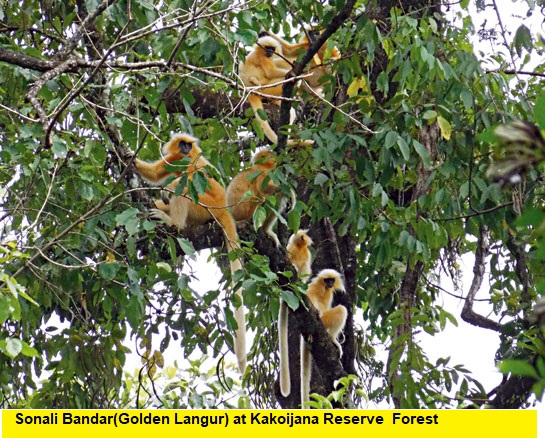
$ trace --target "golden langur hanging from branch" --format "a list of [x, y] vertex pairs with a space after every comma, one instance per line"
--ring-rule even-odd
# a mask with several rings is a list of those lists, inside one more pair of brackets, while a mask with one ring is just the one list
[[[221, 226], [224, 236], [226, 247], [229, 252], [239, 248], [237, 232], [235, 222], [227, 206], [226, 201], [225, 189], [213, 178], [207, 174], [207, 167], [212, 167], [210, 163], [202, 156], [202, 152], [195, 137], [185, 133], [175, 134], [162, 150], [163, 158], [150, 163], [135, 158], [135, 164], [138, 171], [144, 178], [152, 183], [160, 183], [172, 174], [179, 176], [165, 187], [171, 194], [168, 204], [160, 200], [155, 201], [155, 208], [151, 210], [151, 216], [181, 230], [189, 226], [203, 224], [213, 219]], [[204, 173], [208, 177], [209, 187], [206, 191], [198, 196], [198, 203], [194, 203], [187, 194], [187, 187], [179, 196], [174, 193], [181, 180], [180, 174], [186, 176], [189, 182], [197, 171]], [[235, 334], [234, 346], [240, 371], [243, 373], [246, 367], [246, 338], [244, 309], [242, 305], [235, 310], [235, 317], [238, 327]], [[167, 170], [165, 166], [186, 158], [189, 163], [179, 171]], [[235, 272], [243, 268], [239, 258], [229, 261], [233, 279]], [[236, 293], [242, 300], [242, 289], [237, 289]]]

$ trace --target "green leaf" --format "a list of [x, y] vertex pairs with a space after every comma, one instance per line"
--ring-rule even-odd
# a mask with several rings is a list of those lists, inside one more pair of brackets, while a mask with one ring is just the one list
[[539, 377], [535, 368], [529, 363], [523, 360], [513, 359], [506, 359], [497, 366], [504, 375], [510, 373], [517, 376], [524, 377], [532, 377], [538, 379]]
[[409, 161], [410, 157], [410, 153], [409, 146], [403, 137], [399, 136], [398, 135], [397, 142], [398, 146], [405, 161]]
[[51, 148], [56, 158], [65, 159], [67, 155], [68, 150], [67, 149], [66, 142], [61, 139], [57, 136], [53, 134], [52, 143], [52, 148]]
[[185, 255], [190, 256], [188, 257], [194, 258], [196, 254], [196, 252], [195, 248], [193, 244], [189, 239], [183, 238], [177, 238], [177, 241]]
[[137, 233], [139, 228], [139, 220], [137, 216], [139, 210], [136, 208], [129, 208], [124, 211], [116, 216], [115, 218], [118, 226], [124, 226], [128, 234], [132, 235]]
[[255, 229], [259, 229], [263, 224], [265, 221], [267, 217], [267, 213], [266, 209], [262, 206], [260, 204], [255, 210], [253, 214], [253, 222]]
[[545, 359], [541, 356], [537, 358], [537, 369], [542, 379], [545, 378]]
[[424, 120], [430, 121], [434, 121], [438, 115], [436, 111], [432, 110], [426, 110], [422, 116]]
[[206, 191], [210, 186], [209, 179], [207, 178], [203, 172], [196, 172], [193, 174], [192, 183], [193, 187], [197, 192], [200, 195], [204, 194]]
[[162, 270], [168, 273], [172, 272], [172, 268], [171, 267], [168, 263], [164, 262], [158, 262], [156, 265], [159, 270]]
[[514, 39], [513, 44], [519, 58], [522, 54], [523, 49], [526, 49], [526, 51], [531, 52], [533, 48], [531, 32], [527, 26], [523, 24], [516, 31]]
[[8, 355], [13, 359], [20, 353], [22, 352], [23, 348], [23, 344], [21, 340], [13, 338], [8, 338], [7, 340], [6, 338], [5, 353]]
[[389, 131], [386, 135], [384, 142], [384, 147], [388, 149], [392, 148], [392, 147], [397, 143], [399, 135], [394, 131]]
[[125, 308], [127, 319], [133, 330], [137, 331], [142, 321], [143, 312], [143, 308], [142, 303], [140, 300], [133, 296], [129, 301]]
[[452, 127], [450, 123], [445, 119], [443, 117], [439, 116], [437, 119], [440, 130], [442, 136], [445, 140], [449, 140], [451, 136], [452, 132]]
[[461, 90], [460, 96], [461, 98], [463, 103], [466, 110], [470, 110], [473, 108], [474, 104], [474, 95], [467, 89], [465, 88]]
[[38, 351], [34, 348], [28, 345], [26, 342], [22, 341], [22, 347], [21, 354], [28, 357], [39, 357], [39, 355]]
[[295, 210], [291, 210], [288, 214], [288, 225], [291, 230], [298, 230], [300, 227], [301, 218], [301, 214], [299, 211]]
[[426, 169], [430, 169], [431, 168], [431, 164], [429, 152], [427, 150], [421, 143], [414, 139], [413, 140], [413, 145], [415, 150], [422, 160], [423, 164]]
[[317, 185], [322, 185], [328, 181], [329, 179], [329, 177], [323, 173], [319, 172], [318, 172], [315, 177], [314, 180], [314, 184]]
[[282, 290], [281, 293], [281, 297], [286, 304], [293, 310], [295, 310], [299, 307], [300, 303], [300, 302], [297, 296], [292, 292], [288, 290]]
[[534, 115], [536, 123], [541, 129], [541, 130], [545, 130], [545, 93], [541, 93], [537, 98], [536, 101], [534, 108]]
[[121, 265], [118, 263], [103, 263], [99, 265], [98, 271], [100, 276], [104, 279], [108, 281], [109, 281], [113, 280], [116, 276], [119, 270]]

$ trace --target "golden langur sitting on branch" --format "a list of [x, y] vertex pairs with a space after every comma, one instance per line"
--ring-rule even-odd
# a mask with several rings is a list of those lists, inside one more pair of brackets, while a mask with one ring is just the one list
[[[189, 226], [203, 224], [213, 219], [221, 226], [224, 236], [227, 251], [231, 251], [239, 248], [237, 232], [235, 222], [227, 206], [226, 201], [225, 189], [214, 179], [208, 176], [209, 188], [198, 197], [198, 203], [194, 203], [187, 194], [187, 187], [178, 197], [174, 193], [181, 180], [180, 174], [186, 175], [188, 180], [192, 180], [195, 172], [200, 171], [206, 174], [206, 167], [213, 167], [202, 155], [201, 149], [196, 138], [188, 134], [183, 133], [174, 135], [162, 149], [163, 159], [150, 163], [135, 158], [136, 168], [143, 177], [153, 183], [159, 183], [163, 181], [170, 175], [175, 174], [178, 178], [169, 183], [166, 188], [171, 193], [168, 205], [159, 199], [155, 201], [156, 208], [151, 210], [151, 216], [164, 222], [168, 225], [173, 225], [182, 230]], [[243, 306], [239, 306], [234, 313], [238, 327], [236, 331], [234, 343], [239, 369], [244, 372], [246, 365], [246, 340], [244, 311]], [[175, 161], [189, 158], [188, 165], [178, 172], [164, 168]], [[237, 257], [230, 262], [232, 274], [242, 269], [241, 261]], [[242, 289], [235, 292], [242, 298]]]
[[[305, 283], [309, 280], [311, 273], [311, 254], [308, 248], [313, 243], [306, 230], [299, 230], [298, 232], [291, 235], [286, 248], [290, 262], [294, 265], [300, 279]], [[289, 363], [288, 334], [288, 308], [281, 298], [279, 307], [278, 326], [280, 369], [280, 387], [282, 395], [286, 397], [290, 394], [291, 390]]]
[[309, 248], [313, 243], [312, 239], [308, 236], [308, 230], [299, 230], [298, 232], [291, 235], [289, 239], [287, 247], [286, 247], [289, 259], [296, 269], [299, 277], [305, 284], [310, 279], [311, 271], [311, 256]]
[[[275, 158], [271, 154], [270, 150], [266, 149], [259, 149], [252, 157], [251, 166], [247, 169], [242, 171], [234, 177], [228, 186], [226, 192], [227, 204], [235, 221], [242, 221], [252, 218], [256, 208], [264, 202], [267, 196], [277, 193], [278, 187], [270, 178], [269, 174], [276, 166]], [[261, 227], [267, 235], [271, 237], [277, 246], [281, 245], [273, 228], [278, 218], [274, 212], [270, 212]], [[287, 206], [287, 199], [282, 195], [279, 196], [277, 210], [278, 214], [282, 214]], [[295, 195], [292, 190], [291, 197], [292, 209], [295, 203]]]
[[[338, 305], [332, 308], [333, 294], [337, 292], [345, 292], [344, 284], [341, 277], [340, 273], [332, 269], [323, 269], [310, 283], [307, 290], [307, 296], [312, 305], [319, 311], [321, 320], [334, 343], [338, 348], [342, 358], [342, 349], [340, 344], [337, 339], [344, 328], [347, 317], [347, 309], [342, 305]], [[311, 363], [310, 352], [301, 335], [300, 348], [301, 366], [300, 370], [301, 374], [301, 408], [309, 400], [311, 371]]]

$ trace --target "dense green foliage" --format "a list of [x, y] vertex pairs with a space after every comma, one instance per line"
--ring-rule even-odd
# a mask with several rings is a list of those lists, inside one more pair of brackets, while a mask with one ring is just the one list
[[[235, 68], [263, 28], [294, 37], [300, 24], [317, 21], [323, 29], [345, 2], [268, 2], [162, 1], [30, 1], [0, 4], [0, 328], [0, 384], [3, 407], [125, 407], [130, 406], [207, 407], [236, 405], [239, 394], [225, 388], [242, 386], [240, 404], [249, 404], [248, 392], [257, 406], [276, 406], [270, 387], [250, 373], [239, 383], [230, 364], [226, 376], [215, 372], [232, 340], [232, 314], [222, 290], [196, 291], [180, 267], [194, 252], [192, 241], [165, 230], [148, 218], [132, 179], [131, 152], [151, 160], [173, 131], [190, 131], [201, 140], [202, 149], [226, 182], [240, 169], [239, 138], [253, 122], [250, 111], [238, 111], [243, 90]], [[484, 177], [493, 155], [495, 126], [513, 119], [528, 120], [545, 130], [544, 41], [523, 25], [512, 37], [500, 31], [497, 44], [506, 39], [505, 53], [489, 55], [497, 67], [488, 72], [474, 53], [472, 21], [462, 8], [460, 28], [430, 12], [420, 16], [393, 8], [386, 17], [360, 1], [330, 40], [344, 55], [332, 67], [337, 79], [324, 86], [327, 103], [315, 102], [321, 113], [315, 120], [305, 118], [297, 132], [316, 146], [281, 152], [284, 180], [300, 188], [308, 182], [307, 200], [301, 200], [287, 222], [294, 229], [304, 220], [313, 224], [329, 216], [340, 239], [348, 236], [356, 249], [357, 265], [351, 267], [356, 286], [354, 306], [367, 323], [357, 332], [357, 367], [363, 390], [373, 402], [394, 401], [402, 407], [444, 407], [486, 402], [486, 392], [463, 367], [442, 359], [435, 364], [411, 337], [413, 332], [437, 333], [458, 318], [442, 308], [438, 276], [447, 274], [457, 281], [459, 255], [476, 252], [476, 264], [487, 265], [483, 279], [490, 284], [489, 317], [502, 341], [496, 359], [523, 359], [503, 365], [505, 370], [535, 378], [538, 397], [545, 383], [543, 333], [525, 319], [533, 302], [543, 294], [544, 245], [541, 174], [533, 168], [519, 187], [503, 188]], [[274, 343], [263, 334], [273, 334], [280, 290], [263, 254], [246, 253], [245, 303], [252, 315], [247, 323], [266, 339], [257, 339], [251, 354], [254, 369], [273, 376], [277, 366]], [[227, 96], [232, 106], [203, 121], [195, 110], [195, 90], [204, 89]], [[184, 113], [168, 112], [164, 100], [166, 89], [178, 90]], [[125, 373], [127, 354], [134, 349], [144, 358], [141, 374]], [[178, 350], [179, 364], [163, 368], [163, 353], [168, 347]], [[405, 295], [410, 271], [418, 275], [410, 300]], [[388, 346], [388, 362], [373, 353], [378, 344]], [[409, 322], [411, 332], [400, 330]]]

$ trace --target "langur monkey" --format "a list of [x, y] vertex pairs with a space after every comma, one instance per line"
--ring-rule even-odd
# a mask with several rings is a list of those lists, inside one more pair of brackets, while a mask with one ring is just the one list
[[[266, 197], [277, 192], [278, 187], [268, 176], [269, 172], [276, 167], [276, 162], [269, 149], [265, 148], [259, 150], [252, 156], [251, 163], [251, 167], [241, 172], [234, 177], [228, 186], [226, 192], [227, 204], [235, 221], [239, 221], [251, 219], [257, 207], [263, 203]], [[276, 212], [270, 212], [262, 226], [265, 233], [279, 246], [280, 242], [273, 228], [277, 220]], [[278, 214], [282, 214], [286, 208], [287, 200], [285, 196], [280, 195], [277, 209]], [[292, 190], [291, 195], [291, 199], [292, 209], [295, 205], [295, 194]]]
[[299, 277], [305, 284], [309, 280], [311, 273], [311, 256], [309, 248], [313, 243], [312, 239], [308, 235], [308, 230], [302, 229], [291, 235], [286, 248], [290, 262], [293, 264], [297, 271]]
[[[269, 35], [259, 37], [251, 52], [247, 56], [239, 68], [240, 78], [246, 87], [263, 87], [257, 90], [261, 95], [250, 93], [248, 101], [254, 112], [262, 128], [265, 135], [273, 144], [277, 144], [279, 138], [266, 120], [262, 119], [259, 113], [263, 110], [263, 98], [273, 99], [274, 103], [278, 105], [280, 104], [277, 98], [282, 96], [282, 83], [285, 79], [287, 74], [291, 69], [291, 65], [285, 61], [282, 62], [282, 48], [280, 43], [276, 39]], [[288, 145], [294, 145], [298, 144], [309, 145], [314, 143], [311, 141], [298, 141], [288, 140]], [[291, 118], [292, 123], [295, 115], [292, 111]]]
[[[226, 201], [225, 189], [214, 179], [208, 176], [210, 186], [205, 193], [199, 195], [197, 204], [187, 197], [187, 188], [178, 196], [173, 193], [181, 181], [180, 175], [187, 175], [188, 180], [192, 180], [195, 171], [203, 171], [206, 175], [206, 167], [213, 167], [203, 156], [196, 138], [188, 134], [174, 134], [171, 140], [162, 148], [163, 159], [150, 163], [135, 158], [136, 168], [143, 177], [153, 183], [159, 183], [163, 181], [170, 175], [174, 174], [178, 177], [167, 185], [166, 189], [172, 193], [168, 204], [160, 200], [155, 201], [156, 208], [151, 210], [151, 217], [164, 221], [169, 227], [173, 225], [182, 230], [191, 225], [201, 225], [213, 219], [219, 223], [224, 234], [227, 251], [231, 251], [239, 248], [237, 232], [235, 222], [227, 206]], [[246, 340], [244, 311], [243, 306], [239, 306], [234, 313], [238, 327], [236, 331], [234, 343], [239, 369], [243, 374], [246, 367]], [[177, 172], [168, 171], [165, 167], [171, 163], [188, 157], [189, 162], [183, 171]], [[230, 262], [232, 276], [237, 271], [242, 269], [242, 265], [238, 257]], [[242, 298], [242, 290], [238, 289], [236, 293]]]
[[[291, 235], [286, 248], [290, 262], [294, 265], [300, 279], [305, 283], [309, 280], [311, 273], [311, 254], [308, 248], [313, 243], [306, 230], [299, 230], [298, 232]], [[286, 397], [290, 394], [291, 390], [289, 363], [288, 334], [288, 308], [284, 302], [280, 300], [279, 314], [278, 319], [279, 352], [280, 360], [280, 387], [282, 395]]]
[[[312, 60], [311, 66], [308, 70], [310, 76], [304, 78], [304, 84], [311, 88], [316, 92], [320, 92], [324, 86], [321, 80], [329, 71], [327, 67], [324, 63], [324, 59], [331, 60], [338, 60], [341, 56], [340, 52], [337, 47], [333, 47], [329, 52], [324, 44], [315, 55]], [[267, 32], [265, 33], [275, 39], [281, 46], [283, 55], [285, 59], [279, 58], [275, 58], [275, 63], [280, 66], [285, 65], [291, 65], [304, 50], [308, 49], [310, 43], [316, 39], [318, 32], [311, 30], [306, 30], [302, 35], [298, 43], [292, 44], [287, 42], [277, 35]]]
[[[332, 269], [324, 269], [312, 280], [307, 289], [307, 296], [312, 305], [319, 311], [321, 320], [334, 343], [338, 348], [342, 358], [342, 348], [337, 338], [344, 328], [347, 317], [347, 309], [342, 305], [338, 305], [332, 309], [333, 294], [336, 292], [345, 292], [344, 284], [341, 277], [340, 273]], [[301, 364], [300, 373], [301, 387], [301, 407], [304, 408], [304, 403], [309, 401], [311, 370], [310, 352], [301, 335], [300, 346], [300, 352]]]

